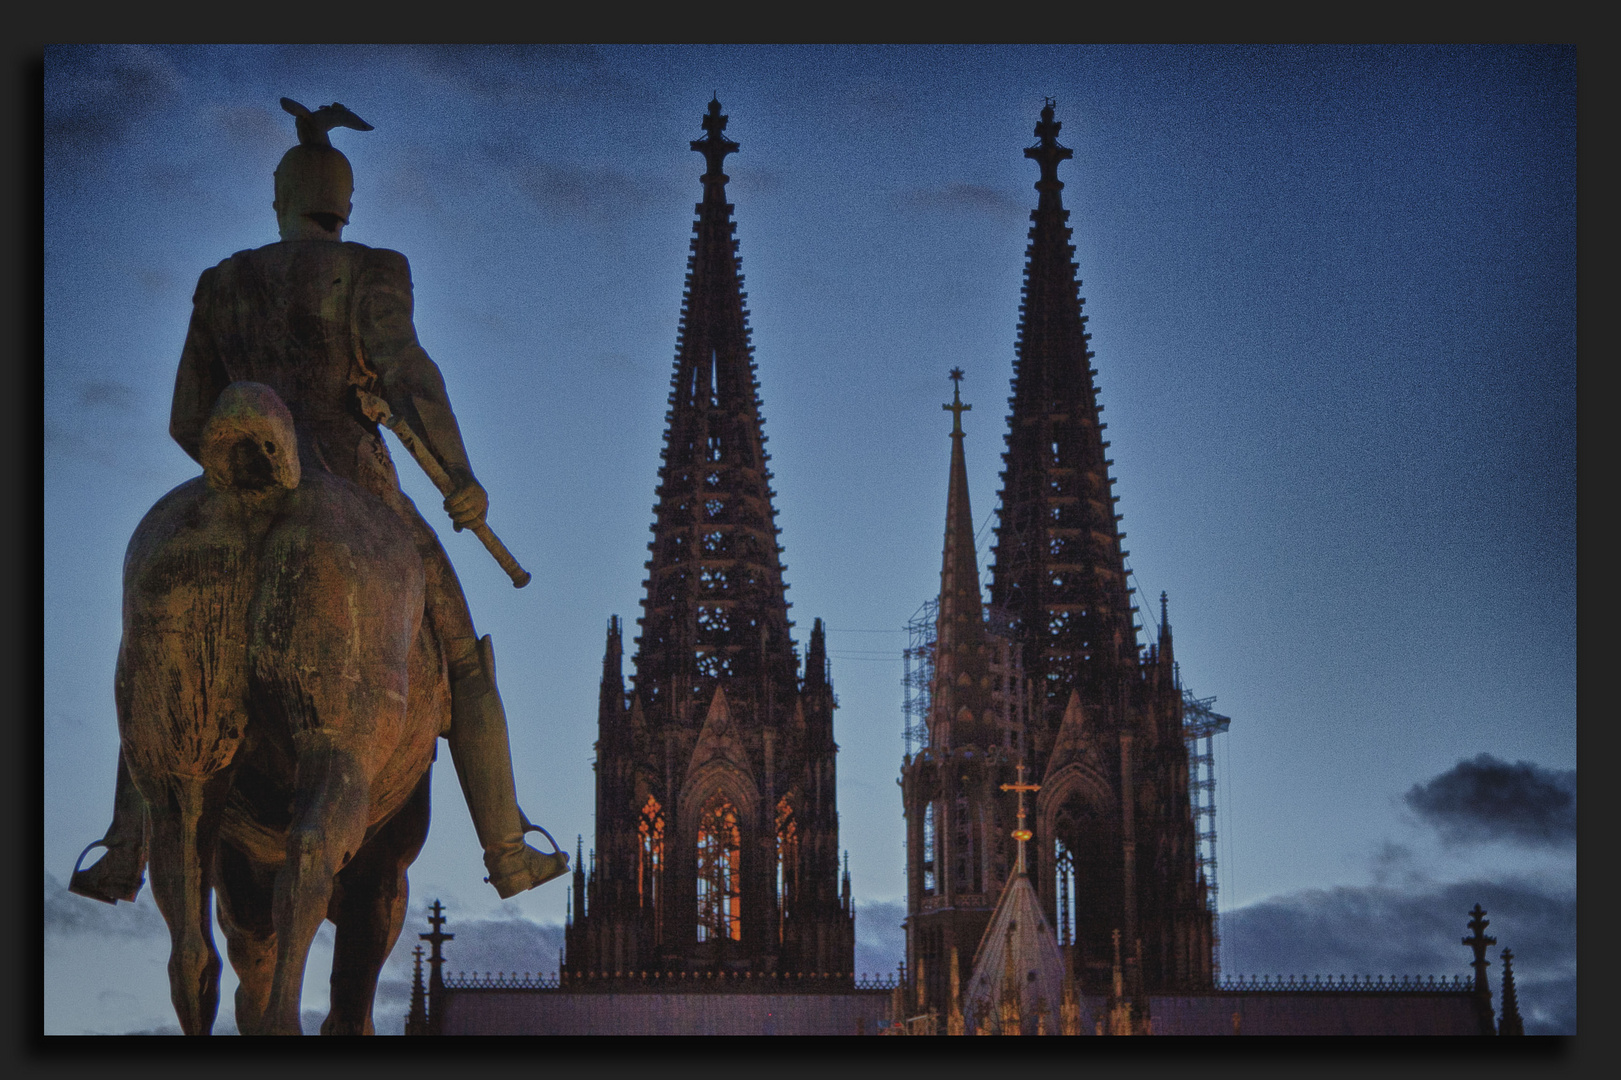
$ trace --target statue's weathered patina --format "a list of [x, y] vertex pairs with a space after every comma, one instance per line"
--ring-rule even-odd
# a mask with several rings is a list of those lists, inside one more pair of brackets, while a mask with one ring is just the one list
[[282, 242], [234, 255], [201, 275], [174, 391], [170, 433], [205, 472], [162, 498], [137, 528], [125, 558], [124, 628], [115, 691], [122, 744], [114, 818], [100, 862], [73, 873], [72, 891], [111, 903], [135, 898], [149, 854], [154, 895], [171, 930], [170, 989], [183, 1031], [207, 1033], [217, 1011], [219, 961], [209, 929], [211, 892], [218, 891], [229, 956], [240, 979], [235, 1016], [242, 1032], [297, 1032], [306, 951], [323, 918], [337, 925], [330, 1011], [322, 1032], [369, 1033], [377, 975], [400, 931], [406, 904], [406, 869], [427, 837], [429, 769], [437, 737], [446, 736], [494, 887], [503, 898], [563, 874], [568, 857], [543, 854], [523, 842], [530, 826], [516, 803], [505, 715], [496, 687], [491, 641], [477, 636], [455, 573], [432, 531], [403, 492], [376, 422], [381, 412], [425, 450], [452, 521], [498, 548], [482, 522], [489, 502], [472, 471], [439, 369], [416, 341], [408, 264], [401, 254], [342, 241], [354, 187], [349, 162], [328, 140], [331, 127], [371, 128], [341, 104], [312, 111], [284, 98], [301, 138], [275, 170], [275, 203]]

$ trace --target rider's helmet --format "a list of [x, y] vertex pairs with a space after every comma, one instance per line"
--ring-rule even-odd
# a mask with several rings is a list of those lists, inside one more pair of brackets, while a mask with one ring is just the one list
[[287, 151], [275, 170], [275, 201], [273, 205], [279, 221], [306, 219], [315, 220], [330, 232], [349, 220], [354, 182], [351, 166], [344, 154], [331, 146], [300, 144]]
[[335, 234], [349, 220], [354, 183], [352, 169], [346, 157], [331, 145], [328, 132], [336, 126], [369, 131], [373, 127], [337, 102], [313, 111], [290, 99], [282, 98], [282, 108], [296, 118], [299, 143], [283, 156], [275, 172], [275, 209], [285, 237], [302, 229], [304, 221], [314, 221], [329, 233]]

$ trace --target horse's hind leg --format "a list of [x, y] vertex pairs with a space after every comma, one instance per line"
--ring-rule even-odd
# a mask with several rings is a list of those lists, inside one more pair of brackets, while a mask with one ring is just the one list
[[244, 1035], [260, 1034], [273, 979], [276, 954], [276, 937], [272, 914], [275, 869], [258, 865], [229, 843], [221, 843], [216, 858], [216, 893], [219, 903], [219, 920], [227, 940], [227, 954], [239, 981], [235, 997], [235, 1012], [238, 1031]]
[[320, 1029], [323, 1035], [374, 1035], [373, 1007], [380, 971], [392, 951], [404, 923], [408, 901], [407, 867], [415, 860], [428, 834], [430, 773], [426, 773], [406, 804], [368, 840], [356, 858], [339, 873], [328, 915], [336, 927], [333, 968], [331, 978], [331, 1011]]
[[172, 775], [158, 779], [155, 785], [142, 785], [148, 796], [151, 854], [150, 865], [153, 896], [171, 932], [171, 951], [168, 966], [172, 1001], [183, 1031], [187, 1034], [210, 1034], [217, 1013], [220, 959], [214, 945], [211, 924], [211, 874], [221, 815], [230, 780], [230, 772], [222, 771], [208, 777]]
[[313, 938], [326, 916], [337, 873], [360, 848], [367, 828], [370, 803], [370, 780], [361, 749], [341, 732], [319, 728], [301, 732], [294, 737], [297, 758], [292, 824], [288, 832], [287, 857], [276, 877], [273, 912], [277, 938], [275, 972], [265, 1014], [266, 1029], [278, 1033], [301, 1034], [300, 1007], [305, 965]]

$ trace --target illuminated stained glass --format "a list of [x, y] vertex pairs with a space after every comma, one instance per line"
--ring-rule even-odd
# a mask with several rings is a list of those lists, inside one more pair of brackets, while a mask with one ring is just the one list
[[637, 878], [638, 897], [641, 907], [652, 911], [655, 941], [662, 941], [663, 886], [662, 879], [664, 860], [664, 821], [661, 804], [650, 794], [639, 816], [638, 826], [639, 838], [639, 854]]
[[738, 812], [735, 806], [721, 794], [710, 797], [700, 813], [697, 836], [697, 937], [699, 941], [722, 939], [741, 940], [741, 898], [740, 894], [741, 840]]

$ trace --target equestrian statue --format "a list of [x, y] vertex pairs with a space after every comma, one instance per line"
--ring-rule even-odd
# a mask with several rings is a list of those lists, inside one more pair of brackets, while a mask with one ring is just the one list
[[377, 977], [401, 930], [407, 906], [407, 871], [428, 835], [430, 767], [439, 737], [446, 738], [493, 886], [503, 899], [567, 872], [565, 853], [544, 854], [524, 842], [532, 826], [517, 805], [505, 713], [497, 690], [492, 640], [476, 635], [464, 594], [444, 550], [400, 485], [378, 424], [390, 426], [439, 487], [454, 527], [474, 530], [520, 586], [529, 579], [485, 525], [488, 496], [474, 476], [440, 370], [416, 340], [409, 266], [401, 254], [341, 240], [352, 209], [353, 170], [327, 134], [335, 127], [372, 128], [338, 103], [312, 111], [284, 97], [281, 105], [296, 117], [299, 142], [281, 158], [273, 179], [280, 242], [235, 254], [201, 275], [175, 385], [169, 432], [204, 472], [161, 498], [137, 527], [124, 559], [123, 628], [114, 686], [121, 743], [112, 820], [99, 862], [73, 872], [70, 890], [108, 903], [135, 899], [146, 871], [172, 939], [168, 970], [173, 1004], [186, 1034], [209, 1034], [217, 1014], [220, 962], [211, 931], [213, 898], [237, 976], [236, 1021], [242, 1033], [300, 1033], [300, 1003], [307, 952], [323, 919], [336, 924], [330, 1006], [322, 1033], [370, 1035]]

